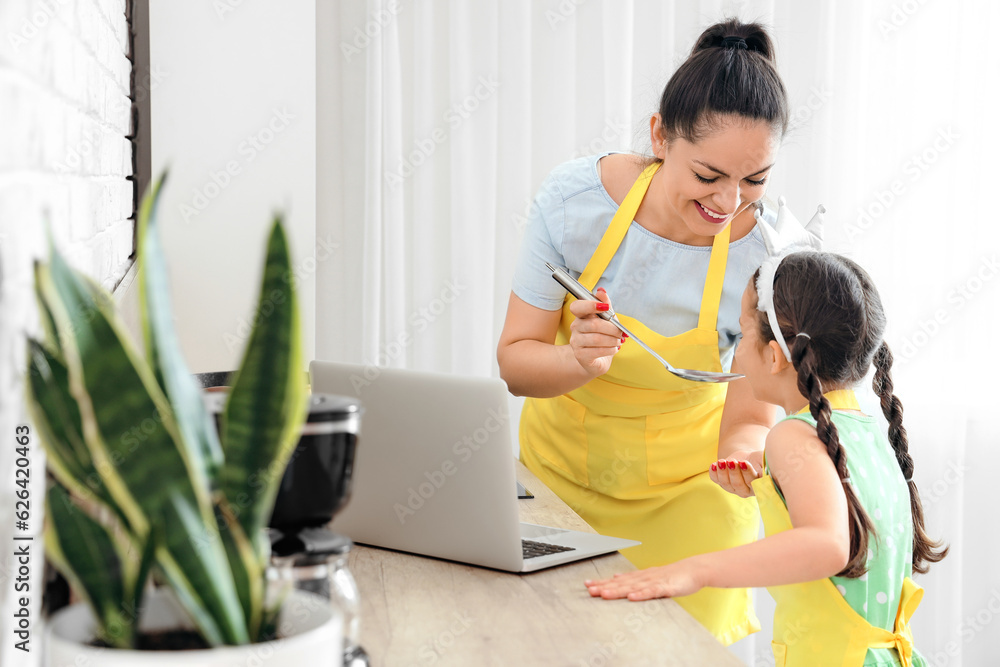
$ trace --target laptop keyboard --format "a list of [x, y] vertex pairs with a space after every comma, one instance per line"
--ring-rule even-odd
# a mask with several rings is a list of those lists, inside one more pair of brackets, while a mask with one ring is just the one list
[[523, 559], [528, 559], [541, 556], [575, 550], [574, 548], [522, 539], [522, 543]]

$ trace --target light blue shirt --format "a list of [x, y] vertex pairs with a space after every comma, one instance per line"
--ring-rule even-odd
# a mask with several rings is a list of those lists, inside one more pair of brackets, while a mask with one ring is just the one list
[[[544, 181], [532, 205], [514, 274], [512, 291], [526, 303], [545, 310], [556, 310], [562, 307], [566, 292], [545, 267], [546, 262], [565, 267], [577, 279], [591, 258], [619, 207], [604, 188], [597, 171], [597, 161], [608, 153], [570, 160], [555, 168]], [[595, 287], [604, 287], [616, 311], [635, 318], [664, 336], [672, 336], [696, 328], [712, 247], [684, 245], [661, 237], [633, 223], [618, 250]], [[718, 322], [720, 358], [724, 369], [729, 370], [740, 331], [738, 323], [742, 294], [750, 278], [767, 255], [759, 229], [755, 227], [750, 234], [730, 244]], [[773, 226], [776, 220], [774, 211], [765, 209], [765, 220]]]

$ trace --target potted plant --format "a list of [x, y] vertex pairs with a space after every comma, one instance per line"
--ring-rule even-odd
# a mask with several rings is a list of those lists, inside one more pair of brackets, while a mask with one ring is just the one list
[[[172, 323], [165, 262], [157, 228], [157, 204], [162, 179], [142, 201], [138, 227], [138, 269], [144, 350], [140, 352], [125, 333], [110, 295], [88, 278], [70, 268], [52, 244], [49, 262], [36, 264], [35, 285], [45, 338], [29, 341], [28, 405], [55, 480], [47, 491], [46, 554], [84, 602], [54, 614], [46, 641], [46, 665], [73, 664], [136, 665], [153, 657], [144, 648], [202, 647], [172, 655], [186, 666], [226, 664], [299, 664], [325, 654], [329, 664], [340, 664], [341, 627], [328, 603], [297, 592], [284, 599], [268, 593], [266, 571], [270, 550], [265, 528], [286, 462], [295, 446], [305, 415], [306, 400], [298, 309], [282, 219], [275, 219], [268, 242], [257, 316], [218, 429], [207, 414], [199, 387], [185, 365]], [[163, 585], [144, 598], [149, 578]], [[170, 664], [164, 652], [156, 655], [157, 664]]]

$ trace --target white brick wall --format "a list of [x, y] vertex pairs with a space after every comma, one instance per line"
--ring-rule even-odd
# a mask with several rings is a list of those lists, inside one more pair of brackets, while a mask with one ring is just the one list
[[[131, 166], [129, 81], [128, 30], [125, 14], [126, 0], [0, 0], [0, 666], [38, 666], [43, 642], [38, 623], [42, 567], [41, 542], [31, 542], [30, 579], [32, 603], [29, 655], [15, 649], [13, 614], [18, 605], [14, 589], [18, 572], [14, 560], [14, 427], [27, 423], [23, 403], [24, 334], [38, 331], [32, 288], [32, 260], [45, 255], [44, 220], [49, 217], [55, 242], [73, 264], [112, 289], [126, 273], [133, 244]], [[44, 459], [35, 451], [30, 462], [33, 481], [30, 531], [18, 535], [40, 535]]]

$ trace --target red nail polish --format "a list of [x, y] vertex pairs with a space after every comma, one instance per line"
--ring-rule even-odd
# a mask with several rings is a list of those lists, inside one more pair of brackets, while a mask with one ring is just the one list
[[716, 471], [717, 469], [717, 465], [714, 463], [712, 463], [710, 467], [712, 471]]
[[742, 461], [739, 464], [740, 468], [743, 470], [747, 470], [748, 468], [748, 466], [746, 462]]
[[623, 333], [623, 338], [629, 338], [629, 335], [627, 333]]
[[735, 469], [736, 467], [736, 463], [733, 461], [729, 461], [728, 464], [729, 469]]
[[598, 292], [606, 292], [606, 291], [603, 287], [599, 287], [595, 290]]
[[596, 308], [598, 311], [605, 312], [609, 310], [610, 308], [610, 304], [601, 302], [598, 302]]

